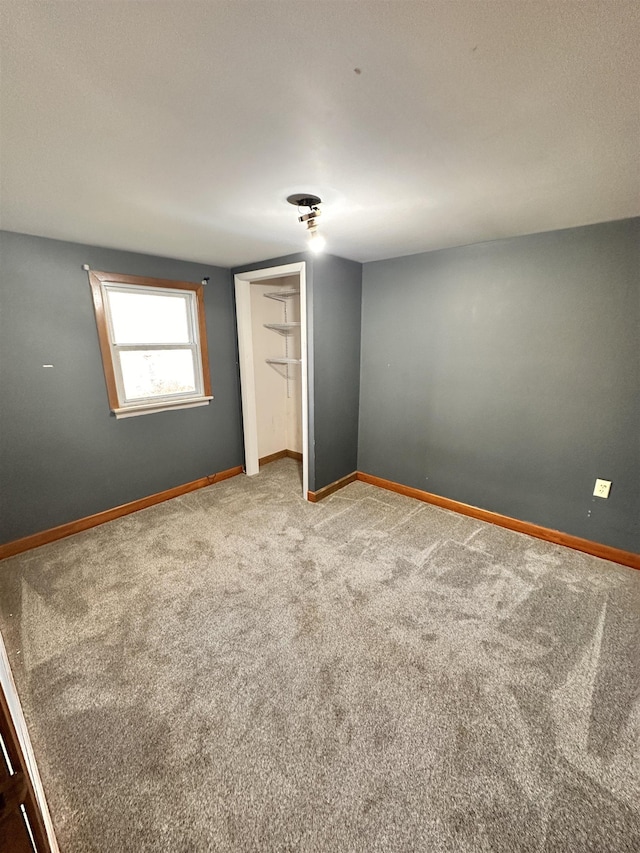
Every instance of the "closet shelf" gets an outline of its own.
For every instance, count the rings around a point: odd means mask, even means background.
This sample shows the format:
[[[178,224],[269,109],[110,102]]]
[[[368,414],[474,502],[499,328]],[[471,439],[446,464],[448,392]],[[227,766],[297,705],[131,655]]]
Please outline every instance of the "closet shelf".
[[[266,328],[279,332],[283,334],[291,334],[295,329],[300,328],[300,322],[287,322],[283,323],[267,323],[262,325]]]
[[[263,295],[267,298],[273,299],[278,301],[285,302],[289,299],[300,294],[300,290],[282,290],[280,291],[264,293]]]
[[[284,358],[267,358],[265,362],[272,364],[301,364],[301,358],[288,358],[282,357]]]

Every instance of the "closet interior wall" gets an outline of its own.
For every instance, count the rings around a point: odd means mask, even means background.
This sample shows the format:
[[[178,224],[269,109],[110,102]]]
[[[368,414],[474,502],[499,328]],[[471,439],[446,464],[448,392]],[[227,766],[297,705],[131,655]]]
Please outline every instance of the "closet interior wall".
[[[266,294],[299,292],[299,280],[297,275],[251,284],[251,309],[258,441],[258,453],[260,458],[285,450],[302,453],[301,374],[300,364],[283,361],[287,359],[300,361],[300,295],[284,296],[280,299],[268,298]],[[273,328],[284,326],[285,322],[298,324],[288,328]]]

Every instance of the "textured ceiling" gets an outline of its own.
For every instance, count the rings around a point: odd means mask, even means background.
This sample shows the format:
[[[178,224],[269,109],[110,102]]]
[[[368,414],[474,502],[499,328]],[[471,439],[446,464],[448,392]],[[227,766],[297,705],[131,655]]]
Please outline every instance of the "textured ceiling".
[[[263,259],[304,249],[304,233],[285,197],[302,190],[324,198],[322,224],[330,252],[361,261],[631,216],[640,214],[639,3],[620,0],[598,2],[443,0],[439,2],[237,2],[224,3],[92,2],[2,3],[1,227],[10,230],[225,265]]]

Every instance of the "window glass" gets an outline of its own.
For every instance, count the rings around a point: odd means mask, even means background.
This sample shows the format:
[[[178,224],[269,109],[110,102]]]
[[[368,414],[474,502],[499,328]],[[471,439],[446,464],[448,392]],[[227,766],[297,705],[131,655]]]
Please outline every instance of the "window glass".
[[[121,350],[119,352],[125,396],[127,400],[163,396],[181,393],[194,393],[196,388],[193,358],[191,349],[153,350]]]
[[[188,343],[190,339],[187,298],[180,295],[169,295],[150,293],[137,293],[118,290],[108,290],[108,296],[115,345],[164,343],[169,344]]]

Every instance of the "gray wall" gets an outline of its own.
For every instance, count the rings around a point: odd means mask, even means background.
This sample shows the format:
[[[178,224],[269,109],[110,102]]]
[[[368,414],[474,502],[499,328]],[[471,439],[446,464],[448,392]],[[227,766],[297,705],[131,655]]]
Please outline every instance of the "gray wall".
[[[297,255],[257,263],[243,269],[308,260],[310,372],[310,435],[316,453],[310,461],[310,488],[315,491],[356,469],[620,548],[640,552],[640,255],[640,219],[519,238],[366,264],[361,301],[361,265],[338,257]],[[232,277],[226,269],[0,232],[0,541],[4,542],[100,511],[242,463],[243,455]],[[109,413],[85,262],[97,269],[197,281],[207,274],[206,311],[214,400],[209,407],[116,420]],[[608,502],[591,497],[596,476],[614,481]],[[362,363],[360,371],[360,319],[362,315]]]
[[[634,219],[453,249],[365,264],[363,284],[359,470],[413,487],[626,550],[640,552],[640,219]],[[614,481],[609,500],[591,497],[596,476]]]
[[[313,335],[313,378],[315,421],[315,475],[311,489],[316,491],[356,470],[358,458],[358,423],[360,371],[362,264],[330,255],[322,255],[314,258],[313,293],[311,303]]]
[[[229,271],[220,268],[4,232],[0,234],[0,542],[5,542],[125,503],[243,463],[234,307]],[[158,413],[118,421],[110,414],[87,275],[81,267],[85,263],[98,270],[198,282],[206,275],[212,279],[205,289],[206,319],[214,400],[209,406],[188,410]],[[54,369],[42,369],[47,362],[55,365]]]

